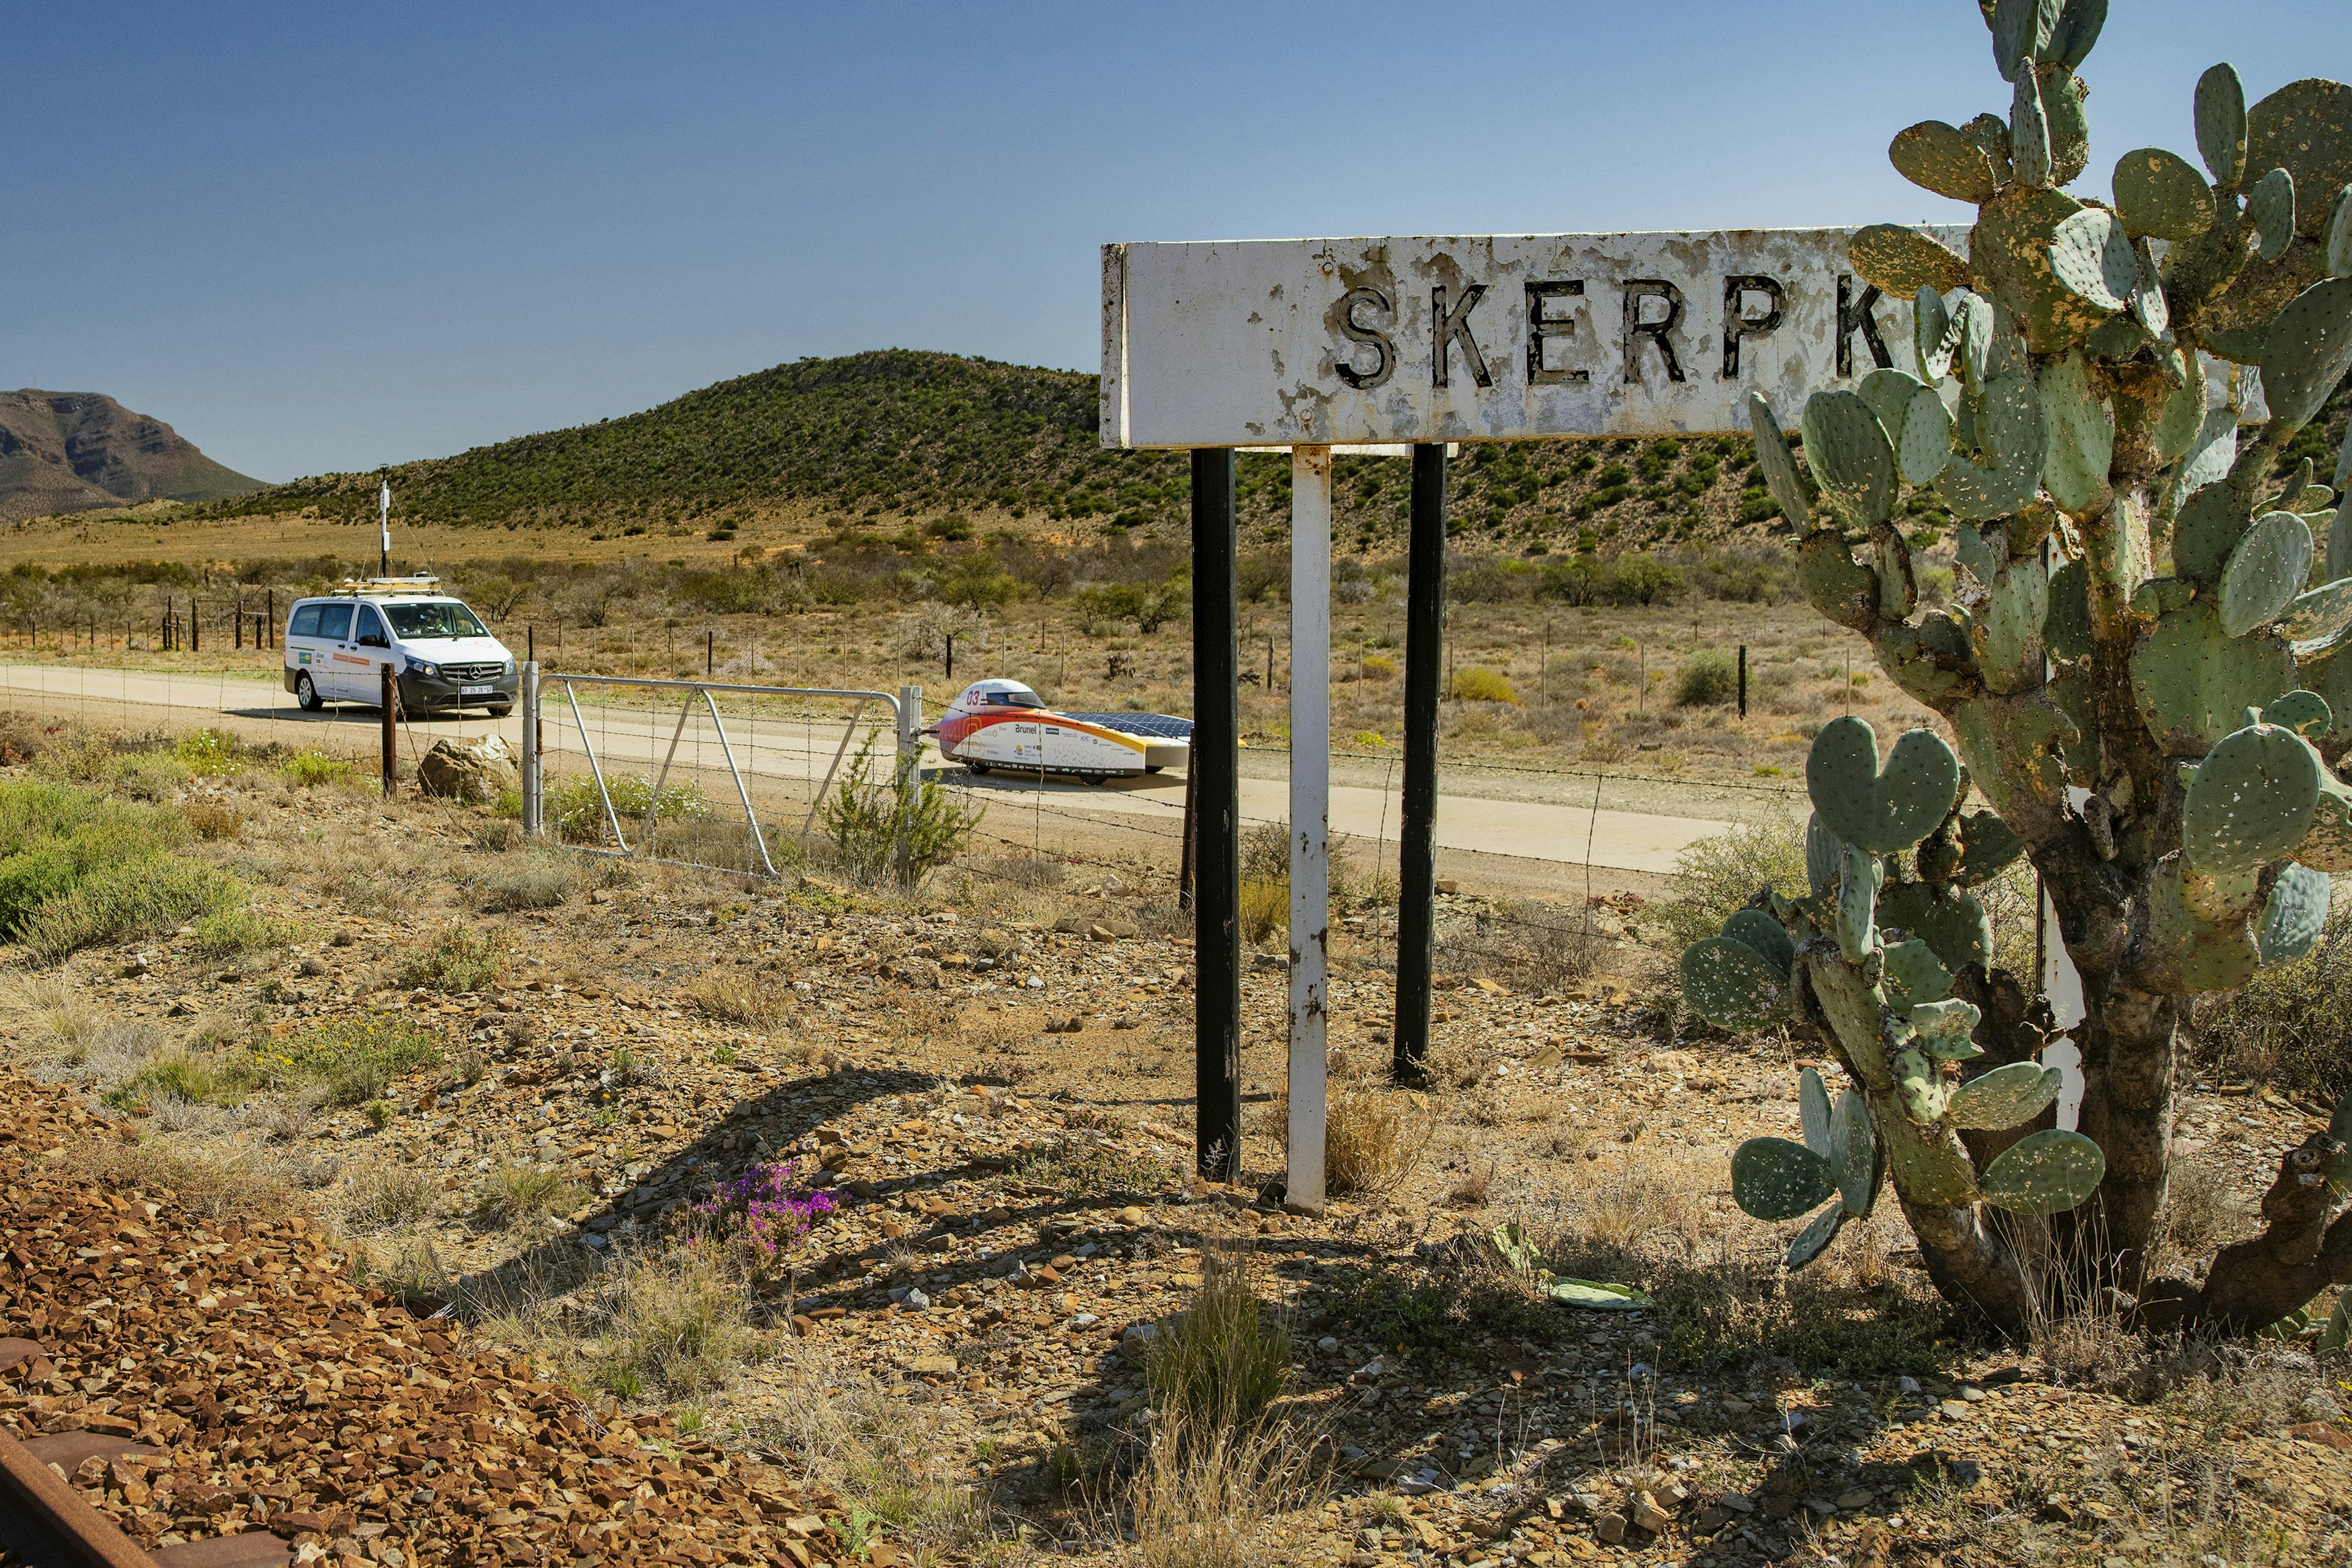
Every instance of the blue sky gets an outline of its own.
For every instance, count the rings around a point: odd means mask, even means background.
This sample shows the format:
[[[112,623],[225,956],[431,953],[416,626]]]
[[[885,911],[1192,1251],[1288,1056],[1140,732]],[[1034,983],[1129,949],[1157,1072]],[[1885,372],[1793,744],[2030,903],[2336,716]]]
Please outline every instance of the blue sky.
[[[1904,123],[2007,108],[1971,0],[1654,0],[1638,5],[13,5],[0,74],[16,152],[0,165],[0,385],[102,391],[166,420],[230,466],[271,479],[423,457],[646,407],[697,386],[795,357],[902,345],[1091,370],[1097,358],[1097,246],[1110,239],[1803,225],[1957,216],[1887,168],[1883,148]],[[2189,94],[2205,66],[2227,58],[2256,97],[2299,75],[2345,73],[2342,0],[2114,0],[2116,16],[2090,62],[2094,190],[2121,152],[2155,142],[2193,155]]]

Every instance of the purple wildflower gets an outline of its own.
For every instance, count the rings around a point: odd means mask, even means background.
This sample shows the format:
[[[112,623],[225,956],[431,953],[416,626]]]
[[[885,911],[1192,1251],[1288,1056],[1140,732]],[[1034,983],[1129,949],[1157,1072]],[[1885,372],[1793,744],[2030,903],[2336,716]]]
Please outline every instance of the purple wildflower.
[[[780,1247],[806,1234],[817,1220],[836,1212],[840,1205],[829,1192],[802,1188],[800,1163],[787,1161],[751,1166],[738,1176],[715,1187],[709,1198],[696,1207],[698,1215],[740,1226],[763,1254],[772,1256]]]

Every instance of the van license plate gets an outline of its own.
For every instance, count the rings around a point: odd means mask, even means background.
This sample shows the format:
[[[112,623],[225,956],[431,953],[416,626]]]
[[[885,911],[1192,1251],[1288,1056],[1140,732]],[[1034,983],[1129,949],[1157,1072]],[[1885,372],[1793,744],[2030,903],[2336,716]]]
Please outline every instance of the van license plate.
[[[469,685],[461,687],[461,695],[469,697],[476,696],[486,696],[493,694],[495,688],[489,685]]]

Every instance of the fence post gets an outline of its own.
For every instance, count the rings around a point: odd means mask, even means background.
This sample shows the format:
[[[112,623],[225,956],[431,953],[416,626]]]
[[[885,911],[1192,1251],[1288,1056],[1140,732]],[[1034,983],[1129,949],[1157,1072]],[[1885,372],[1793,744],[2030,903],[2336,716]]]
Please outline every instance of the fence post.
[[[201,653],[200,605],[192,595],[189,605],[190,652]]]
[[[955,634],[949,631],[945,636],[945,658],[944,679],[950,686],[954,677],[954,654]]]
[[[1410,516],[1406,649],[1404,768],[1400,847],[1397,973],[1391,1074],[1400,1082],[1420,1081],[1429,1041],[1433,951],[1434,819],[1436,815],[1440,680],[1446,660],[1444,647],[1447,448],[1440,442],[1413,447]]]
[[[1315,1213],[1325,1207],[1325,1183],[1328,921],[1329,615],[1331,455],[1328,447],[1307,447],[1292,452],[1289,824],[1287,1112],[1286,1132],[1286,1203]],[[1269,689],[1273,638],[1269,633]]]
[[[1195,993],[1196,1161],[1198,1174],[1210,1181],[1233,1181],[1240,1170],[1240,981],[1238,784],[1238,659],[1235,563],[1235,458],[1231,448],[1199,448],[1192,453],[1192,534],[1195,600],[1193,619],[1195,719],[1189,766],[1196,775]]]
[[[388,799],[394,797],[396,788],[396,765],[398,697],[396,678],[388,658],[380,668],[382,720],[381,748],[382,794]]]
[[[1738,716],[1744,721],[1748,715],[1748,650],[1745,644],[1740,644],[1738,652]]]
[[[268,591],[268,624],[271,627],[269,646],[273,647],[277,646],[275,626],[276,621],[274,586]]]
[[[894,875],[903,888],[910,882],[908,830],[911,795],[921,788],[919,770],[921,689],[919,685],[902,685],[898,689],[895,718],[896,722],[894,774],[897,826],[893,851]]]
[[[534,662],[525,661],[520,672],[521,718],[520,766],[522,798],[522,829],[526,837],[536,839],[541,835],[542,803],[541,772],[540,725],[541,696],[539,666]]]
[[[715,630],[706,630],[706,679],[715,676]]]

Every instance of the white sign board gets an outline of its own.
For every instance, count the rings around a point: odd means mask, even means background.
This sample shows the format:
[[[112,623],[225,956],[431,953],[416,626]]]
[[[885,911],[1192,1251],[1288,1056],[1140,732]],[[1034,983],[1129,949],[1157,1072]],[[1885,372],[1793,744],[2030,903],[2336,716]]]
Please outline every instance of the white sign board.
[[[1126,244],[1104,247],[1101,441],[1108,447],[1169,447],[1395,443],[1748,431],[1748,393],[1761,391],[1792,427],[1810,392],[1852,382],[1882,363],[1916,371],[1909,301],[1887,299],[1857,277],[1845,253],[1851,228]],[[1965,253],[1965,228],[1927,231]]]

